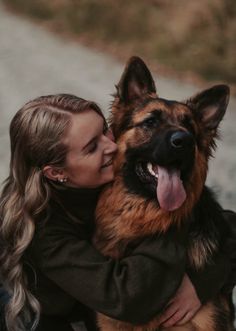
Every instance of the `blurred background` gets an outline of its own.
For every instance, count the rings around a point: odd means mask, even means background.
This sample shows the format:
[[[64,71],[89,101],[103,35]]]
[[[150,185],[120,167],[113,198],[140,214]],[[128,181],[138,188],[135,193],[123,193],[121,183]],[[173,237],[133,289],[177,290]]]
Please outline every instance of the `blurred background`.
[[[223,82],[231,86],[231,95],[236,95],[236,0],[200,0],[196,1],[180,0],[138,0],[134,1],[118,0],[0,0],[0,140],[0,183],[8,175],[9,149],[8,129],[10,120],[15,112],[28,100],[40,95],[63,92],[72,93],[97,101],[107,114],[112,99],[110,95],[114,92],[114,85],[118,82],[125,63],[130,55],[138,55],[142,57],[155,75],[159,95],[171,99],[183,100],[200,90],[216,83]],[[211,161],[208,182],[217,192],[220,202],[227,208],[236,209],[236,154],[235,150],[236,138],[235,128],[236,122],[236,104],[235,97],[231,97],[231,101],[222,126],[222,139],[218,146],[215,159]]]
[[[206,79],[224,80],[236,84],[236,0],[200,0],[196,1],[180,0],[138,0],[134,1],[118,0],[50,0],[6,0],[4,1],[11,9],[34,19],[61,34],[69,34],[91,45],[97,46],[121,56],[126,57],[131,54],[138,54],[147,58],[163,68],[176,70],[179,74],[184,72],[186,74],[195,73]]]
[[[215,190],[225,208],[236,209],[236,154],[235,150],[236,138],[235,128],[236,122],[236,103],[234,95],[236,95],[236,0],[200,0],[196,1],[180,0],[139,0],[133,1],[115,0],[0,0],[0,141],[0,182],[7,176],[9,156],[8,126],[13,115],[26,101],[40,95],[62,92],[73,93],[98,102],[105,112],[108,112],[111,96],[123,70],[124,65],[130,55],[139,55],[146,61],[156,78],[159,95],[172,99],[182,100],[204,88],[220,82],[229,83],[232,93],[231,101],[222,127],[222,140],[218,145],[215,159],[211,161],[208,182]]]
[[[213,187],[224,207],[236,210],[236,93],[236,0],[200,0],[196,1],[180,0],[138,0],[134,1],[116,0],[0,0],[0,183],[7,177],[9,160],[9,144],[8,129],[10,121],[17,110],[27,101],[41,95],[64,92],[78,95],[96,101],[107,115],[114,90],[114,85],[118,82],[127,59],[132,55],[139,55],[145,60],[155,77],[158,92],[161,97],[170,99],[183,100],[200,90],[220,82],[229,84],[231,88],[231,98],[227,113],[221,127],[221,138],[214,159],[210,162],[208,184]]]

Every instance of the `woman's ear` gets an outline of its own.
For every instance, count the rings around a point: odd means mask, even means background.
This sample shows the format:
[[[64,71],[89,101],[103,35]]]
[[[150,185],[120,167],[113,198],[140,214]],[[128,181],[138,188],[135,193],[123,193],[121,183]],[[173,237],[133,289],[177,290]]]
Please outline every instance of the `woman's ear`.
[[[65,171],[63,169],[48,165],[45,165],[42,170],[45,177],[46,177],[51,180],[56,181],[61,181],[66,177],[65,175]]]

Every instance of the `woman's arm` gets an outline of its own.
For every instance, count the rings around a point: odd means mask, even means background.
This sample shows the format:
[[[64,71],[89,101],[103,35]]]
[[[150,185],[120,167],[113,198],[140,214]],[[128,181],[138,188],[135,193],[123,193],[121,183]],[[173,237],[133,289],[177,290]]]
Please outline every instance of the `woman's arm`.
[[[68,294],[80,302],[95,310],[114,318],[138,324],[147,322],[162,309],[174,294],[179,286],[184,275],[185,263],[185,249],[178,238],[173,234],[146,239],[137,247],[133,251],[131,256],[118,260],[104,257],[91,245],[85,240],[80,239],[72,233],[67,233],[63,230],[59,231],[47,226],[42,237],[35,238],[32,248],[33,258],[41,272],[55,283]]]

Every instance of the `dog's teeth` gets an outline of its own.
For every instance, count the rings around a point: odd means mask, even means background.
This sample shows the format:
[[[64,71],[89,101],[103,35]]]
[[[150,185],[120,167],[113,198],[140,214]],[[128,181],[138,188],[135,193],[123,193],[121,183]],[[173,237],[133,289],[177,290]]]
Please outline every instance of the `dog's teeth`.
[[[158,178],[158,174],[156,174],[153,170],[152,164],[150,162],[147,164],[147,168],[150,174],[154,176],[156,178]]]
[[[152,164],[150,162],[147,164],[147,168],[150,174],[154,175],[154,171],[152,169]]]

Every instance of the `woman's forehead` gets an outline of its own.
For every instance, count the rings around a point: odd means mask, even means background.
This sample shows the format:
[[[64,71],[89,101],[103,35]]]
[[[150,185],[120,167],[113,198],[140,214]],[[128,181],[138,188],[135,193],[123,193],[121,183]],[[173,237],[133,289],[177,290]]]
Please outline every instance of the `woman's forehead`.
[[[71,148],[76,147],[82,149],[90,140],[95,138],[99,134],[103,128],[104,124],[104,118],[92,109],[87,110],[77,114],[73,114],[71,118],[71,122],[66,134],[65,139],[65,143]]]

